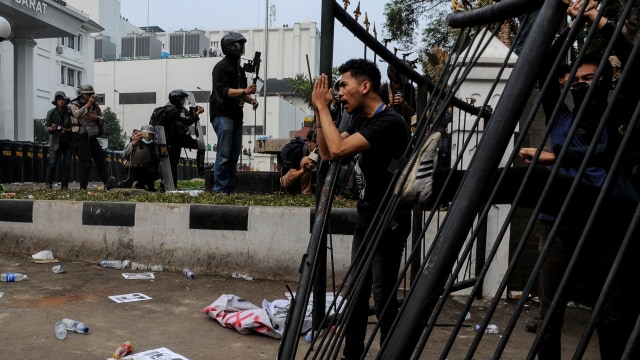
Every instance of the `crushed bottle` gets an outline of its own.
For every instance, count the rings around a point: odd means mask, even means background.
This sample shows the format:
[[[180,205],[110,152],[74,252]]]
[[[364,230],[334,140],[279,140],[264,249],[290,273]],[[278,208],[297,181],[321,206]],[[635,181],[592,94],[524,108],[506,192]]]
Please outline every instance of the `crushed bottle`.
[[[57,323],[56,321],[54,328],[55,334],[57,339],[64,340],[67,336],[67,331],[66,327],[62,322],[58,321]]]
[[[188,268],[184,268],[183,270],[183,274],[188,278],[193,279],[195,278],[195,273],[191,270]]]
[[[127,341],[123,343],[116,349],[116,350],[113,355],[113,359],[121,359],[132,351],[132,343],[128,341]]]

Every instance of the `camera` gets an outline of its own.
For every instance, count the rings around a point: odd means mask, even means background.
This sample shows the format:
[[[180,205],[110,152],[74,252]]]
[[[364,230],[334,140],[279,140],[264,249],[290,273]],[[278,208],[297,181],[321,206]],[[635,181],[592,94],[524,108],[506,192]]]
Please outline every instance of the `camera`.
[[[64,129],[63,128],[62,126],[57,126],[57,132],[61,133]]]
[[[314,149],[308,156],[308,157],[314,164],[315,165],[316,165],[319,159],[319,152],[318,148]]]
[[[397,97],[402,97],[403,95],[403,91],[401,90],[395,90],[394,92],[394,96]]]
[[[99,95],[96,95],[95,100],[96,98],[96,102],[100,102],[100,103],[104,102],[104,97]]]

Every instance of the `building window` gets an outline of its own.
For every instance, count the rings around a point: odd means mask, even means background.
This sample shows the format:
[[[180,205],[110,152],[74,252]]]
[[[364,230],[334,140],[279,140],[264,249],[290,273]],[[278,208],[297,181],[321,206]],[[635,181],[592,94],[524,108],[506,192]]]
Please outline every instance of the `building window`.
[[[77,51],[81,51],[82,37],[82,35],[78,35],[77,40],[77,48],[76,46]]]
[[[79,86],[83,84],[82,79],[82,71],[77,71],[77,82],[78,86]]]
[[[75,81],[76,71],[73,69],[68,69],[67,85],[73,87],[75,87]]]
[[[75,37],[67,37],[68,41],[67,46],[70,48],[74,49],[75,47]]]
[[[61,66],[60,81],[61,84],[65,84],[66,77],[66,73],[67,69],[66,66]]]

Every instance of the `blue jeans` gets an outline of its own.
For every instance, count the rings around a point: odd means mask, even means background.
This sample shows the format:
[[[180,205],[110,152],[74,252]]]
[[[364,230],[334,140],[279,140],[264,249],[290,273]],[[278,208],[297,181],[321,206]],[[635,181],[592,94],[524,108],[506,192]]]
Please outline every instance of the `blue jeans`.
[[[237,170],[236,166],[242,149],[242,133],[243,135],[242,123],[228,117],[222,116],[216,116],[213,120],[213,127],[218,139],[217,150],[214,172],[214,183],[213,192],[219,192],[230,193],[234,191],[237,177]]]
[[[61,157],[62,157],[62,169],[61,188],[64,189],[68,188],[69,181],[70,177],[72,157],[72,149],[70,143],[60,143],[58,150],[54,150],[49,146],[49,157],[46,171],[45,180],[45,184],[51,185],[53,181],[54,172]]]

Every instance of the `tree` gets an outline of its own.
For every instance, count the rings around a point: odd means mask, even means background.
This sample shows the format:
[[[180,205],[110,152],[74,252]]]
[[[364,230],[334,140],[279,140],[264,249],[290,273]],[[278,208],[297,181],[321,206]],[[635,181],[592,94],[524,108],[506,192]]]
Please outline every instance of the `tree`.
[[[311,82],[305,74],[298,74],[293,78],[287,78],[286,80],[289,86],[291,86],[293,90],[294,96],[303,99],[306,104],[307,104],[309,109],[313,109],[311,97],[313,86],[315,79]],[[333,67],[332,72],[332,83],[334,83],[340,75],[337,67]]]
[[[34,142],[37,143],[47,143],[49,139],[49,134],[47,129],[45,125],[45,119],[34,119]]]
[[[310,109],[312,109],[311,92],[312,94],[312,83],[306,75],[302,74],[298,74],[293,78],[287,78],[286,80],[289,86],[291,86],[293,90],[294,96],[303,99]]]
[[[103,111],[104,121],[104,132],[103,137],[108,139],[108,148],[111,150],[123,150],[125,145],[124,140],[122,136],[122,129],[115,113],[111,111],[110,107],[108,107]]]

